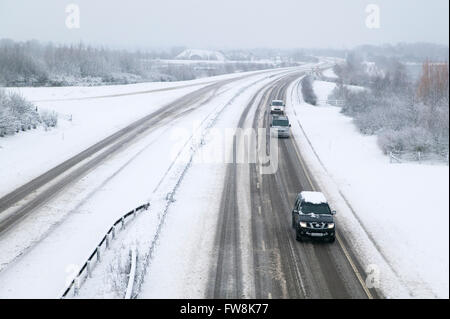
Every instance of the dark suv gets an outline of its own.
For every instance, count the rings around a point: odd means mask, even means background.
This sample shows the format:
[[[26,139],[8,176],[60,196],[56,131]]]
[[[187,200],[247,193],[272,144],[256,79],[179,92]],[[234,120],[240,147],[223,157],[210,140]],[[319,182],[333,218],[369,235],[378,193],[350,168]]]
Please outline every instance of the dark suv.
[[[334,219],[335,211],[331,210],[325,197],[321,192],[306,192],[306,191],[298,194],[292,213],[292,225],[296,231],[296,239],[299,241],[303,241],[307,238],[318,238],[327,239],[331,242],[335,242],[335,226]]]

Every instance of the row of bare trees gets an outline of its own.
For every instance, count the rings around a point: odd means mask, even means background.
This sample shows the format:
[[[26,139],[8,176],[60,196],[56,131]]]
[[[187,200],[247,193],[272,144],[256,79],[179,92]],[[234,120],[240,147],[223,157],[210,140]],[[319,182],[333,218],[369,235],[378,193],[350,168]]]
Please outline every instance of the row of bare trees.
[[[449,68],[448,63],[432,63],[428,60],[424,62],[422,69],[422,75],[418,84],[417,93],[418,97],[424,104],[432,106],[444,105],[448,105],[449,101]]]
[[[303,78],[301,82],[301,90],[304,101],[312,105],[316,105],[317,103],[317,97],[314,91],[313,86],[313,82],[312,77],[308,75]]]
[[[394,59],[384,66],[379,68],[377,74],[368,74],[364,69],[363,62],[352,57],[345,63],[334,68],[339,78],[337,87],[331,94],[330,99],[341,99],[346,100],[341,112],[354,118],[355,123],[363,134],[377,134],[379,144],[384,152],[414,152],[448,154],[449,142],[449,67],[447,62],[433,63],[427,60],[423,64],[422,73],[419,79],[415,81],[411,79],[404,65]],[[364,90],[356,90],[349,88],[348,84],[364,86]]]
[[[0,40],[0,86],[58,86],[79,85],[124,84],[148,81],[166,81],[189,80],[205,76],[217,75],[242,71],[260,70],[275,67],[274,63],[255,63],[251,61],[245,61],[210,64],[206,67],[199,63],[172,64],[168,63],[161,63],[161,59],[171,58],[178,50],[172,52],[156,51],[142,52],[138,51],[134,52],[101,48],[97,48],[82,44],[64,45],[43,44],[37,41],[17,42],[10,40]],[[277,65],[282,67],[287,65]]]

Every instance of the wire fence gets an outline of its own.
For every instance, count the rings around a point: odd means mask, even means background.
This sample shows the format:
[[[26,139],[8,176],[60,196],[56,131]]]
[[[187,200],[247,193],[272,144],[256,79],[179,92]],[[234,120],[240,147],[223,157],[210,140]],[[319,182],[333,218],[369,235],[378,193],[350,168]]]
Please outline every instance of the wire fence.
[[[326,104],[334,106],[343,107],[345,104],[345,100],[333,99],[327,99],[325,100],[317,100],[318,104]]]
[[[72,293],[72,296],[76,296],[78,293],[81,286],[86,280],[88,278],[92,276],[92,271],[97,264],[101,262],[102,253],[109,248],[111,241],[116,237],[116,233],[121,230],[125,229],[126,225],[130,220],[135,218],[137,213],[144,211],[149,209],[150,203],[146,203],[130,211],[114,222],[114,223],[91,254],[64,292],[61,298],[63,299],[67,297]]]
[[[445,163],[449,163],[449,152],[435,153],[411,152],[391,152],[389,153],[390,163],[405,163],[409,162],[424,163]]]

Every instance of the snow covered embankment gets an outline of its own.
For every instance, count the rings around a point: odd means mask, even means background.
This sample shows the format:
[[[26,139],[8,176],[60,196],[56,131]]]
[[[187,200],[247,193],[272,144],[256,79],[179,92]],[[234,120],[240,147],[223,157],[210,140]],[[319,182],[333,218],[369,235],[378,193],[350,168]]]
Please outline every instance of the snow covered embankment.
[[[390,164],[388,157],[384,155],[377,145],[375,136],[364,136],[360,134],[350,118],[340,114],[340,108],[322,104],[316,107],[304,103],[297,93],[297,85],[291,85],[292,94],[288,96],[287,111],[292,120],[293,125],[292,129],[297,143],[302,151],[313,176],[338,212],[338,221],[340,230],[351,244],[365,268],[370,267],[379,271],[379,287],[382,294],[389,298],[449,298],[449,169],[447,165]],[[316,80],[314,87],[319,101],[325,101],[335,84]]]

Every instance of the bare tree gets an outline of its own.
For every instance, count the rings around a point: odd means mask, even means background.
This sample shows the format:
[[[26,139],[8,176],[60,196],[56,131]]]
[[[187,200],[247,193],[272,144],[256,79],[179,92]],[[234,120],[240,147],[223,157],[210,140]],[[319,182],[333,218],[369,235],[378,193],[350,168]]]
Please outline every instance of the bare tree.
[[[317,103],[317,97],[314,92],[314,90],[312,84],[312,80],[310,76],[306,76],[302,79],[301,84],[301,89],[304,101],[312,105],[316,105]]]

